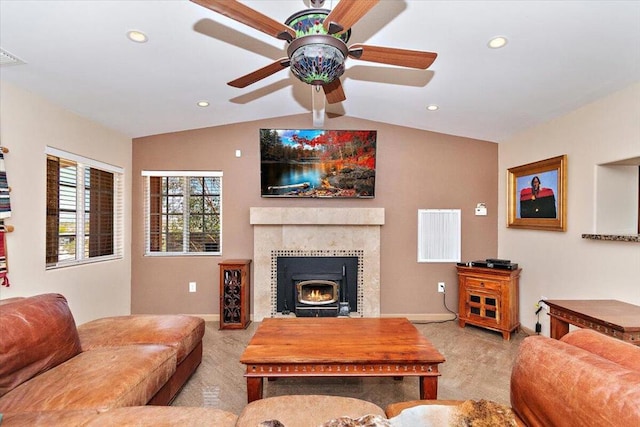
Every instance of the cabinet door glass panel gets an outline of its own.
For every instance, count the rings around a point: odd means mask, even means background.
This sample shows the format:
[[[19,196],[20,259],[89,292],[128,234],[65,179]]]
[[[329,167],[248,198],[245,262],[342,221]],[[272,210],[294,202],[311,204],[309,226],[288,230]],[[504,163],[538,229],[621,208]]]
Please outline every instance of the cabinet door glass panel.
[[[242,270],[228,269],[224,271],[224,279],[223,290],[224,304],[223,321],[226,323],[241,323],[241,296]]]

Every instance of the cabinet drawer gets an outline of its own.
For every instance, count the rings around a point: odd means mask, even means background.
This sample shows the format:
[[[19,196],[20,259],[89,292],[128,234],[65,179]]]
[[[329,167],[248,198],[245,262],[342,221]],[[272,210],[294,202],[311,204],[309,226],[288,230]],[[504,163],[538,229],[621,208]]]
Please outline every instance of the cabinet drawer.
[[[499,291],[501,290],[501,283],[489,280],[478,278],[466,278],[466,286],[475,288]]]

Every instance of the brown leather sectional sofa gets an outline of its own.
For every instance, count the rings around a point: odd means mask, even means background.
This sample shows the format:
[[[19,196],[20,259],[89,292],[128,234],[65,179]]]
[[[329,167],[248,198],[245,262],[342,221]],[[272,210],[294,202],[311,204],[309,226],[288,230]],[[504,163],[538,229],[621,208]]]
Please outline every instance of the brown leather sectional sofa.
[[[468,402],[443,400],[400,402],[389,405],[385,411],[372,403],[350,398],[329,396],[282,396],[263,399],[248,404],[239,416],[214,408],[141,406],[149,404],[167,405],[201,361],[204,326],[202,319],[186,316],[126,316],[101,319],[76,327],[64,297],[56,294],[39,296],[2,302],[0,306],[0,411],[3,426],[100,426],[123,425],[152,426],[162,425],[189,426],[209,425],[219,427],[243,426],[252,427],[266,420],[278,420],[288,427],[319,426],[332,418],[347,415],[353,419],[366,415],[375,416],[378,422],[369,425],[385,425],[389,418],[394,418],[394,427],[409,425],[448,425],[447,421],[438,422],[443,415],[461,417],[459,408]],[[511,409],[514,426],[594,426],[636,427],[640,425],[640,348],[591,330],[581,329],[570,332],[559,341],[538,335],[525,338],[520,346],[511,377]],[[311,402],[324,402],[319,408],[305,407]],[[402,424],[403,415],[412,421]]]
[[[0,413],[4,414],[5,422],[13,414],[37,413],[44,411],[59,411],[89,410],[88,414],[104,412],[116,408],[150,405],[168,405],[202,361],[202,340],[205,328],[204,320],[198,317],[178,315],[137,315],[102,318],[77,327],[64,295],[45,294],[32,297],[4,300],[0,305]],[[131,409],[119,413],[132,417]]]

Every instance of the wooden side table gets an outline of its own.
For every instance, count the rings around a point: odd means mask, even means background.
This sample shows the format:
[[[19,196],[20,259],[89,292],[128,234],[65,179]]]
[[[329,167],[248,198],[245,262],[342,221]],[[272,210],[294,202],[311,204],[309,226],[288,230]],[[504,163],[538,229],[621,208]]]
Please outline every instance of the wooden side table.
[[[569,332],[569,324],[583,328],[588,328],[640,346],[640,306],[616,300],[544,300],[550,309],[550,334],[551,338],[559,339]]]
[[[220,275],[220,329],[246,329],[250,322],[250,268],[251,260],[245,259],[238,260],[225,260],[219,263]]]

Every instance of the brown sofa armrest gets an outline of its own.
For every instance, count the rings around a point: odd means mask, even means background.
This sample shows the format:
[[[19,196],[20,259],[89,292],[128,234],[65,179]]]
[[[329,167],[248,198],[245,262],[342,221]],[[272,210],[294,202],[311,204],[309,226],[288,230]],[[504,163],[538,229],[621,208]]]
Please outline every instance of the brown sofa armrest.
[[[531,336],[523,340],[514,364],[511,377],[511,403],[513,411],[529,426],[541,426],[572,427],[577,425],[602,426],[636,426],[640,424],[640,373],[624,367],[590,352],[561,341],[541,336]]]
[[[177,351],[177,359],[180,364],[202,341],[205,330],[205,321],[199,317],[183,315],[127,315],[123,316],[108,317],[97,319],[78,326],[78,331],[83,351],[97,348],[112,347],[135,344],[160,344],[174,347]]]
[[[577,329],[563,336],[561,341],[583,349],[630,369],[640,372],[640,347],[617,339],[612,339],[611,337],[590,329]]]

